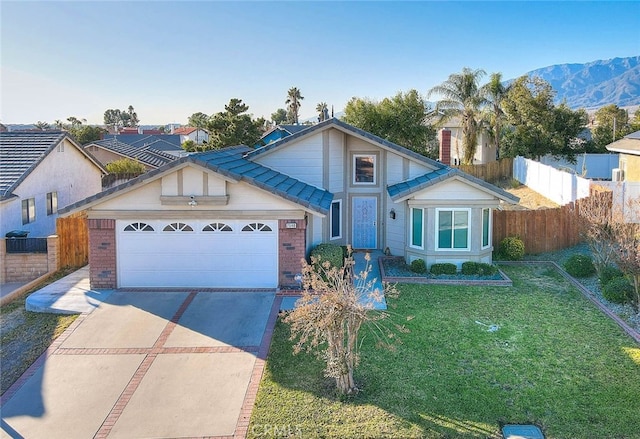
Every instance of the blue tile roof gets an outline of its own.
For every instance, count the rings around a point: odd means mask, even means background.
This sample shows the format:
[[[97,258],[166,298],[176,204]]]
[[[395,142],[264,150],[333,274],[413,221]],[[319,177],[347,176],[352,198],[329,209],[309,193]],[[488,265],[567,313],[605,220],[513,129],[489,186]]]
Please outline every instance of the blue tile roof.
[[[333,198],[333,194],[323,189],[315,187],[301,181],[259,164],[248,160],[244,156],[252,149],[243,145],[218,150],[200,153],[183,157],[120,185],[68,206],[60,210],[62,214],[70,212],[108,196],[116,192],[154,178],[159,174],[185,163],[193,163],[206,168],[237,181],[244,181],[314,211],[324,214],[328,214]]]
[[[448,167],[443,165],[444,167],[409,180],[388,186],[387,191],[392,200],[396,201],[419,191],[456,176],[460,176],[464,179],[484,188],[500,197],[506,201],[518,202],[519,198],[500,188],[475,177],[453,168]]]
[[[112,134],[106,134],[103,139],[111,139],[115,137],[118,141],[137,147],[142,147],[149,146],[155,149],[163,151],[182,151],[180,135],[174,135],[168,134],[160,135],[138,134],[120,134],[116,135]]]
[[[10,198],[16,187],[31,173],[50,151],[56,147],[67,136],[66,133],[58,132],[4,132],[0,133],[0,199]]]
[[[139,161],[144,164],[156,168],[166,164],[177,159],[178,157],[150,147],[145,147],[139,148],[126,143],[121,142],[114,138],[92,142],[84,147],[96,145],[114,152]]]

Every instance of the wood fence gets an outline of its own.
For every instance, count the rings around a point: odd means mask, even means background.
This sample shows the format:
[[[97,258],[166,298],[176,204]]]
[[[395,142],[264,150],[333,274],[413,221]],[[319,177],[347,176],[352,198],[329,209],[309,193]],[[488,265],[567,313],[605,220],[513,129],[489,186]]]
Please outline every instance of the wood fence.
[[[509,236],[518,236],[523,240],[526,254],[535,254],[554,251],[573,246],[581,242],[581,224],[579,212],[583,202],[579,201],[558,208],[531,210],[494,210],[493,219],[493,245],[497,250],[501,240]],[[590,197],[597,197],[600,203],[611,203],[612,192],[592,191]]]
[[[501,160],[480,165],[466,165],[452,166],[466,173],[474,176],[490,183],[494,183],[504,178],[513,178],[513,158],[502,158]]]
[[[58,243],[59,249],[59,268],[66,267],[82,267],[88,263],[89,246],[88,245],[89,240],[87,223],[85,214],[77,214],[79,215],[63,218],[58,218],[56,226],[59,239]]]

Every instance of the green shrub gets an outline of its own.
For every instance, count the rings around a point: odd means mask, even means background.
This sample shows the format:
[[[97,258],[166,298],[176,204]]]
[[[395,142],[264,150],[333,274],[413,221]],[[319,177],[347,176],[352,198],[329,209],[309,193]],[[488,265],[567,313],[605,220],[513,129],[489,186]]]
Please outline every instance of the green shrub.
[[[617,277],[612,279],[607,283],[606,283],[602,289],[603,297],[609,301],[615,303],[621,303],[630,302],[634,292],[633,286],[631,284],[625,277]]]
[[[436,275],[446,274],[447,275],[455,275],[457,272],[457,265],[450,263],[436,263],[430,266],[430,270],[431,274]]]
[[[144,165],[138,161],[128,158],[124,158],[107,164],[105,165],[105,169],[111,174],[129,174],[140,175],[146,172],[146,169]]]
[[[478,265],[478,263],[473,261],[467,261],[462,264],[462,266],[461,271],[463,275],[477,275],[479,270]]]
[[[613,279],[623,276],[623,272],[616,267],[611,265],[603,267],[600,271],[599,276],[599,281],[601,286],[603,287]]]
[[[467,275],[487,276],[491,276],[497,273],[498,269],[493,265],[485,263],[474,262],[472,261],[467,261],[462,264],[462,274]]]
[[[511,260],[515,261],[520,260],[523,258],[525,251],[524,243],[519,237],[513,236],[504,238],[500,243],[499,247],[499,251],[500,257],[506,260]]]
[[[416,273],[422,274],[427,272],[426,262],[422,259],[416,259],[411,262],[410,267],[411,271],[415,272]]]
[[[571,276],[578,277],[586,277],[596,272],[593,264],[592,260],[589,256],[578,254],[571,256],[564,264],[564,268]]]
[[[311,257],[319,260],[319,263],[322,264],[327,261],[329,262],[331,267],[336,267],[341,268],[344,263],[343,250],[341,246],[333,244],[323,243],[315,247],[311,252]]]

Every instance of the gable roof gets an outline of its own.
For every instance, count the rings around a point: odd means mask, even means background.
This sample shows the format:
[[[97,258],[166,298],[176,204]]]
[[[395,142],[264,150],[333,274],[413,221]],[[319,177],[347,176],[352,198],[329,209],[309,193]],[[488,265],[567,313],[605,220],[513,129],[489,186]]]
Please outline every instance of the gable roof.
[[[332,127],[352,134],[361,137],[404,155],[426,164],[437,169],[446,167],[446,165],[429,158],[375,135],[335,118],[331,118],[319,123],[311,126],[305,126],[305,128],[291,135],[269,144],[250,151],[246,156],[252,158],[264,153],[274,150],[290,143],[304,136],[327,129]]]
[[[446,167],[442,168],[403,182],[388,186],[387,191],[389,195],[394,202],[410,197],[413,194],[441,182],[451,179],[455,177],[459,177],[493,194],[504,201],[515,203],[519,202],[519,198],[500,188],[485,181],[465,173],[454,168]]]
[[[246,159],[245,154],[252,149],[244,145],[240,145],[215,151],[204,152],[183,157],[129,181],[66,207],[60,210],[61,215],[85,208],[122,190],[152,180],[169,171],[186,163],[193,163],[220,174],[234,181],[242,181],[277,195],[313,211],[326,215],[329,211],[333,198],[333,194],[325,190],[308,184],[267,167]]]
[[[627,135],[620,139],[606,146],[607,150],[620,153],[635,155],[640,155],[640,131],[636,131]]]
[[[184,127],[175,128],[172,134],[187,135],[188,135],[198,130],[198,128],[186,126],[182,126]],[[205,131],[206,130],[200,129],[201,131]]]
[[[119,141],[137,147],[150,146],[157,150],[166,151],[182,151],[180,135],[176,134],[149,135],[147,134],[120,134],[116,135],[112,134],[106,134],[103,139],[110,139],[115,137]]]
[[[157,168],[177,159],[177,157],[159,150],[149,147],[138,148],[125,143],[121,142],[114,138],[89,143],[85,148],[94,145],[106,149],[123,156],[138,160],[139,161],[144,164]]]
[[[50,152],[66,139],[85,156],[91,160],[102,173],[106,174],[104,168],[66,133],[57,131],[58,132],[0,132],[0,199],[6,199],[12,197],[12,193],[15,189],[44,159]]]

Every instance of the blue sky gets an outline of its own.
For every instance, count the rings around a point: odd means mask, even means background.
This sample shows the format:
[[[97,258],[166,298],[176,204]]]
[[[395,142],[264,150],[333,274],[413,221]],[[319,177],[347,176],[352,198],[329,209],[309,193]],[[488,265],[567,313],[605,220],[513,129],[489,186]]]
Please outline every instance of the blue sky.
[[[4,123],[30,123],[75,117],[87,119],[88,123],[101,123],[105,109],[134,106],[143,124],[185,123],[192,113],[200,111],[209,114],[222,111],[231,97],[243,99],[255,116],[268,116],[285,103],[287,90],[294,85],[302,91],[301,118],[314,117],[316,104],[324,100],[339,112],[352,96],[379,99],[414,88],[423,94],[464,67],[481,68],[489,72],[502,72],[505,79],[516,77],[534,69],[560,63],[582,63],[602,59],[640,55],[640,2],[211,2],[142,1],[138,2],[18,2],[4,1],[0,4],[1,36],[1,75],[0,120]]]

